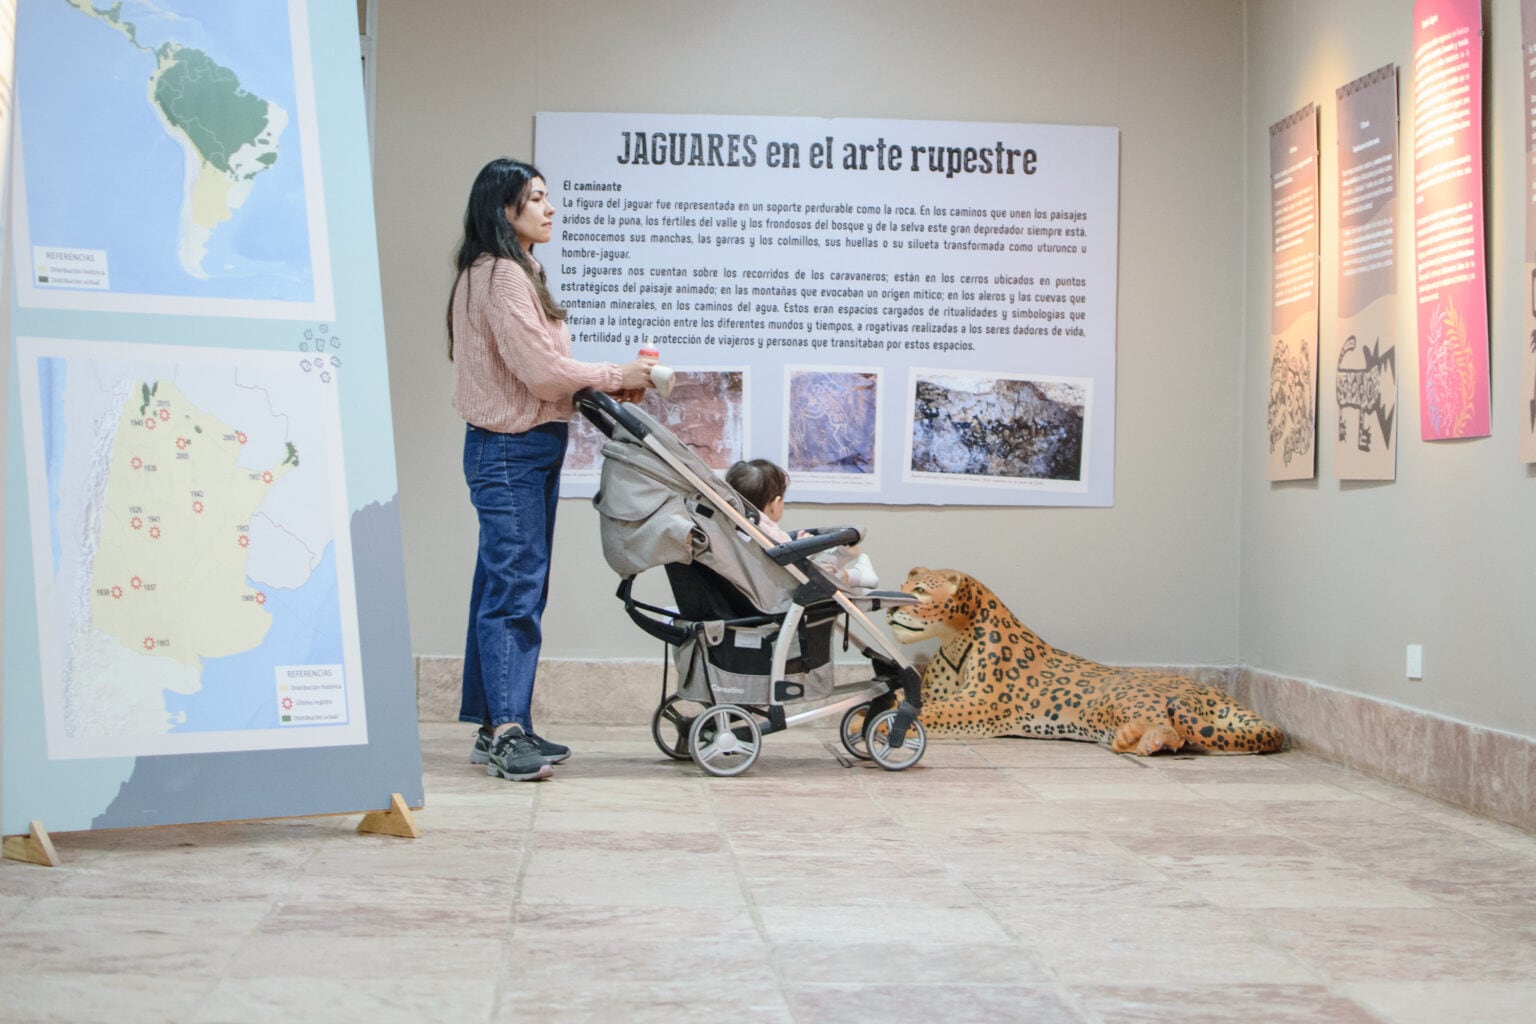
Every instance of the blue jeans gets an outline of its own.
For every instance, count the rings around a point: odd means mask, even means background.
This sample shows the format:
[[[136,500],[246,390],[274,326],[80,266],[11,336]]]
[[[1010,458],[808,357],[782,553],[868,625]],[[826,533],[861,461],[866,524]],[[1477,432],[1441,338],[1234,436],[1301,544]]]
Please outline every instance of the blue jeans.
[[[561,468],[568,437],[567,423],[546,423],[521,434],[502,434],[467,425],[462,467],[479,520],[478,552],[472,587],[462,683],[460,720],[492,727],[514,721],[531,732],[530,708],[541,643],[541,617],[548,599],[550,563]]]

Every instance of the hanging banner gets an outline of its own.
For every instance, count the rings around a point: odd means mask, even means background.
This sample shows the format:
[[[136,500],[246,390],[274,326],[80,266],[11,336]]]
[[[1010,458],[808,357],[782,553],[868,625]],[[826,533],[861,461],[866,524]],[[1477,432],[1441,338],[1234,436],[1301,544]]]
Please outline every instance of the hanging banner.
[[[1417,0],[1414,7],[1414,202],[1417,326],[1419,354],[1421,436],[1427,440],[1486,436],[1490,430],[1489,354],[1485,265],[1482,134],[1482,36],[1480,0]]]
[[[7,413],[3,832],[24,832],[33,819],[56,831],[383,809],[397,792],[415,806],[422,798],[375,236],[355,12],[350,5],[289,0],[95,7],[90,0],[22,0],[18,10],[11,232],[13,277]]]
[[[713,468],[724,470],[737,458],[768,457],[788,468],[794,501],[942,504],[1112,505],[1118,201],[1118,131],[1108,127],[730,116],[540,113],[536,156],[558,208],[553,241],[538,250],[556,298],[568,308],[577,357],[623,362],[647,344],[679,373],[671,400],[648,395],[648,407]],[[561,493],[587,496],[597,488],[597,432],[576,423]]]
[[[1527,156],[1527,173],[1525,235],[1524,341],[1521,347],[1521,387],[1517,393],[1516,412],[1519,425],[1519,449],[1522,462],[1536,462],[1536,0],[1521,0],[1522,50],[1524,74],[1525,109],[1528,113],[1524,120]]]
[[[1318,122],[1316,105],[1310,104],[1270,128],[1272,211],[1272,299],[1267,473],[1270,481],[1309,479],[1315,477],[1318,346],[1318,277],[1319,253],[1318,204]]]
[[[1397,67],[1390,64],[1337,90],[1338,240],[1338,314],[1334,400],[1336,415],[1334,466],[1337,479],[1388,480],[1395,478],[1397,393],[1396,322],[1396,225],[1398,165]]]

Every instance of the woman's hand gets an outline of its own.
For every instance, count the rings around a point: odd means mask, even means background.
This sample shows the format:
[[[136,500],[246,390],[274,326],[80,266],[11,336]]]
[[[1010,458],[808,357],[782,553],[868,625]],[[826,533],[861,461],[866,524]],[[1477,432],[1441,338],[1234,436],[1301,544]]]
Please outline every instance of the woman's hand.
[[[658,360],[653,357],[641,357],[630,363],[624,364],[620,367],[622,374],[622,381],[621,390],[627,391],[642,390],[652,386],[650,372]]]

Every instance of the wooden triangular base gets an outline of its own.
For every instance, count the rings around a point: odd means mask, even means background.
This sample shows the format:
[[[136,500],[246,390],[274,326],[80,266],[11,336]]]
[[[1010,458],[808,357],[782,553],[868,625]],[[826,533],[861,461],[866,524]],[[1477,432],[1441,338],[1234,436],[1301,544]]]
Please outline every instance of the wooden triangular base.
[[[357,829],[358,833],[377,833],[406,838],[417,838],[419,834],[413,822],[410,810],[400,793],[393,793],[391,797],[391,805],[389,809],[369,812],[365,814]]]
[[[4,859],[10,859],[52,867],[60,866],[61,862],[47,832],[37,820],[31,820],[29,835],[4,836],[0,852]]]

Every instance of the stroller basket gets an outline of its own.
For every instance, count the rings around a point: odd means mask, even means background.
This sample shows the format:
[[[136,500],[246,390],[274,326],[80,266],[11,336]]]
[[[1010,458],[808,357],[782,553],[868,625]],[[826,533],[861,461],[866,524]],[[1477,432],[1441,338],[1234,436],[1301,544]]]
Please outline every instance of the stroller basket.
[[[848,526],[823,532],[775,545],[757,526],[760,514],[654,418],[638,407],[589,390],[577,394],[577,407],[605,436],[600,488],[595,498],[605,559],[621,578],[618,594],[632,622],[669,645],[678,675],[676,690],[669,694],[664,666],[662,700],[652,718],[653,739],[670,758],[694,761],[711,775],[730,776],[746,771],[758,758],[762,736],[799,724],[842,714],[840,737],[849,754],[896,771],[915,765],[925,749],[917,674],[891,639],[873,624],[868,612],[917,600],[901,592],[855,591],[830,578],[810,559],[813,554],[861,540],[862,532]],[[642,603],[632,595],[636,576],[663,567],[676,607],[665,608]],[[868,660],[868,677],[844,684],[833,656],[839,636],[844,651],[854,647]],[[801,702],[817,706],[790,713]]]
[[[838,611],[834,604],[802,616],[794,635],[789,637],[782,677],[773,676],[773,662],[782,622],[780,617],[755,615],[751,611],[734,616],[714,602],[722,595],[733,592],[728,583],[703,565],[669,564],[665,568],[682,616],[703,624],[700,630],[677,647],[674,660],[678,673],[678,693],[683,699],[705,703],[716,701],[755,705],[830,697],[835,686],[831,643]]]

